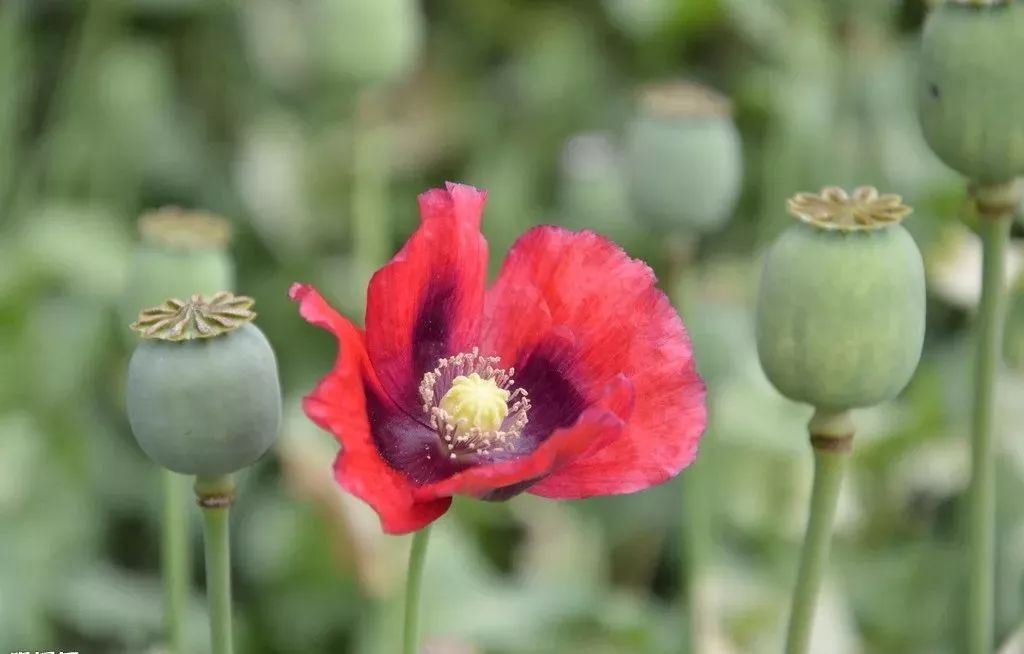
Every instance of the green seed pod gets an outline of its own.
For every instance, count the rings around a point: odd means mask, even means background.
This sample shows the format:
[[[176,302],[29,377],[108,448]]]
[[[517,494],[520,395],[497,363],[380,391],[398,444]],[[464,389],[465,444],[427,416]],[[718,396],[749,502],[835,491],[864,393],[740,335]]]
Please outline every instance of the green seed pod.
[[[799,193],[788,202],[788,210],[802,221],[786,230],[769,248],[764,264],[756,316],[756,338],[759,357],[766,375],[783,395],[825,410],[838,411],[873,405],[896,396],[910,380],[921,355],[925,324],[925,275],[922,257],[911,235],[898,223],[910,211],[896,195],[881,195],[872,187],[857,188],[852,197],[835,187],[823,189],[820,194]]]
[[[1020,0],[944,0],[931,11],[923,30],[917,94],[919,117],[925,137],[931,147],[946,164],[973,180],[984,183],[1003,182],[1024,174],[1024,65],[1024,3]]]
[[[728,219],[739,196],[742,179],[742,157],[740,136],[731,118],[731,105],[726,98],[707,88],[691,84],[680,83],[649,88],[643,93],[640,110],[627,129],[625,150],[631,200],[640,217],[659,227],[682,227],[700,233],[714,230]]]
[[[567,143],[563,152],[559,193],[559,201],[564,224],[574,229],[590,229],[607,236],[618,242],[629,239],[635,227],[629,203],[625,177],[619,155],[609,137],[598,132],[575,135]]]
[[[230,238],[230,226],[223,218],[204,212],[169,207],[145,214],[138,220],[142,240],[135,252],[129,267],[128,284],[121,304],[121,316],[125,325],[131,323],[142,308],[156,306],[167,298],[188,297],[195,293],[208,295],[234,287],[234,266],[225,248]]]
[[[253,463],[275,443],[281,419],[281,400],[275,355],[268,341],[253,323],[252,299],[223,292],[207,298],[194,294],[189,301],[169,300],[162,305],[141,313],[132,328],[144,336],[130,359],[127,383],[127,410],[131,428],[141,448],[153,461],[175,472],[207,476],[229,474]]]
[[[416,0],[320,0],[312,4],[311,16],[315,46],[324,70],[343,79],[358,83],[388,82],[407,74],[416,64],[423,40],[424,20]]]

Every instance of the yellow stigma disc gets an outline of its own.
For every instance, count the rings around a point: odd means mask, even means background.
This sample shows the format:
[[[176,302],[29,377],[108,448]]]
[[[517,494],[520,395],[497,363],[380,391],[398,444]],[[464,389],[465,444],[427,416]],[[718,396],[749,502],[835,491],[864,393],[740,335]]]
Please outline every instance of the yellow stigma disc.
[[[441,400],[440,406],[461,429],[475,428],[485,432],[498,431],[508,414],[507,402],[510,396],[510,392],[499,387],[493,379],[483,379],[476,372],[466,376],[459,376],[454,379],[451,387]]]

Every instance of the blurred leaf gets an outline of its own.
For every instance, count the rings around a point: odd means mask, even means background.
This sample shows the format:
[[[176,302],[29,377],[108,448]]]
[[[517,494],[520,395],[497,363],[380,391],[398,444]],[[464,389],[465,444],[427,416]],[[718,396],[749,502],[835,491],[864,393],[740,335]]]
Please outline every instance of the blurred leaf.
[[[44,407],[52,407],[81,397],[81,393],[88,388],[92,370],[97,369],[110,327],[108,312],[104,306],[74,300],[54,299],[35,306],[27,319],[25,343],[20,347],[28,359],[25,363],[25,369],[30,371],[29,383],[35,398],[42,401]]]
[[[50,203],[36,207],[22,225],[16,237],[25,254],[24,266],[37,270],[63,287],[83,296],[111,300],[116,299],[123,287],[126,268],[131,249],[131,242],[121,218],[103,207],[60,203]]]

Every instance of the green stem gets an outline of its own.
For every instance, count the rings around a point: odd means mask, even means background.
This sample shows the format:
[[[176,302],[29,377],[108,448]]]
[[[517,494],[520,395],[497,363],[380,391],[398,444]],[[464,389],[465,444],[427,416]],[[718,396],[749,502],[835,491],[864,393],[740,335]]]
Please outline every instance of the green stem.
[[[161,556],[165,598],[165,626],[169,654],[186,654],[185,625],[190,565],[187,490],[188,478],[165,469],[162,474],[164,501]]]
[[[682,529],[681,538],[684,548],[684,561],[683,572],[687,591],[685,612],[690,626],[690,653],[697,654],[704,649],[705,636],[714,628],[712,616],[707,613],[705,572],[712,546],[712,528],[708,500],[710,488],[707,466],[707,453],[703,451],[702,456],[690,466],[682,477],[683,506],[685,513],[681,525]]]
[[[74,147],[75,132],[94,124],[98,114],[97,97],[94,88],[94,79],[105,48],[115,39],[124,19],[125,0],[95,0],[85,4],[86,10],[82,22],[74,55],[67,64],[66,76],[58,81],[51,110],[52,124],[45,137],[43,156],[46,160],[46,177],[44,190],[56,195],[72,195],[97,172],[83,167],[82,158],[67,155]]]
[[[431,527],[428,525],[414,534],[413,538],[407,575],[407,582],[405,602],[405,614],[403,645],[402,654],[419,654],[420,599],[425,558]]]
[[[685,596],[681,598],[682,624],[689,625],[689,633],[680,638],[689,640],[689,653],[698,654],[704,649],[704,644],[715,628],[716,618],[710,613],[706,595],[706,570],[713,546],[713,532],[712,517],[707,498],[714,496],[713,479],[708,470],[710,447],[705,439],[699,458],[681,476],[681,486],[683,515],[679,527],[679,541],[681,545],[680,588],[685,589]],[[686,302],[682,280],[685,271],[691,267],[696,240],[692,235],[675,233],[670,235],[666,243],[666,286],[673,304],[681,311]]]
[[[979,227],[983,242],[982,289],[977,321],[972,422],[972,454],[971,479],[968,497],[968,536],[967,651],[971,654],[989,654],[993,648],[995,488],[994,481],[993,422],[995,377],[998,365],[1006,298],[1003,287],[1006,252],[1012,218],[1012,209],[995,215],[982,216]]]
[[[387,259],[390,246],[390,226],[387,206],[388,188],[390,184],[389,165],[389,155],[390,141],[386,126],[382,124],[379,116],[381,100],[376,91],[368,90],[361,93],[357,101],[354,124],[353,147],[352,228],[353,251],[359,274],[367,279]]]
[[[83,4],[84,12],[78,32],[61,66],[50,101],[46,106],[41,121],[40,139],[21,155],[21,160],[11,179],[5,181],[8,190],[1,206],[4,215],[21,216],[39,197],[71,193],[75,174],[82,174],[74,169],[80,158],[66,156],[68,135],[74,128],[76,121],[82,121],[95,111],[94,105],[87,96],[103,47],[113,40],[120,23],[122,0],[99,0]]]
[[[0,215],[7,215],[8,202],[15,178],[21,173],[20,158],[20,141],[26,127],[29,103],[27,99],[32,85],[32,68],[29,61],[30,39],[30,22],[27,15],[28,9],[25,3],[10,2],[0,5],[0,82],[6,91],[0,99]]]
[[[853,433],[853,425],[848,411],[835,413],[817,410],[811,420],[809,427],[814,455],[814,477],[810,508],[796,586],[794,590],[785,653],[790,654],[805,654],[808,650],[816,603],[824,571],[828,561],[832,529],[842,480],[849,456]]]
[[[211,639],[211,654],[232,654],[232,614],[229,526],[228,522],[229,508],[234,496],[234,486],[230,475],[197,479],[195,489],[203,515],[207,592]]]

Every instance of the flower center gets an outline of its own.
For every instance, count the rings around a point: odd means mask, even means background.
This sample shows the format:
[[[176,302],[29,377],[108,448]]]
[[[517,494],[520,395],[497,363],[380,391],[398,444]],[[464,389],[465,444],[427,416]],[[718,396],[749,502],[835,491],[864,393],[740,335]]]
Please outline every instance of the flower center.
[[[470,353],[463,353],[440,360],[433,371],[425,374],[419,389],[423,404],[423,409],[453,459],[470,454],[487,454],[508,450],[528,422],[527,415],[530,405],[525,389],[514,388],[513,369],[499,369],[500,358],[481,356],[475,347]]]
[[[467,376],[460,375],[454,378],[451,387],[441,400],[440,407],[463,429],[474,428],[486,431],[497,431],[508,414],[507,400],[511,397],[509,391],[498,387],[494,379],[485,379],[475,372]]]

